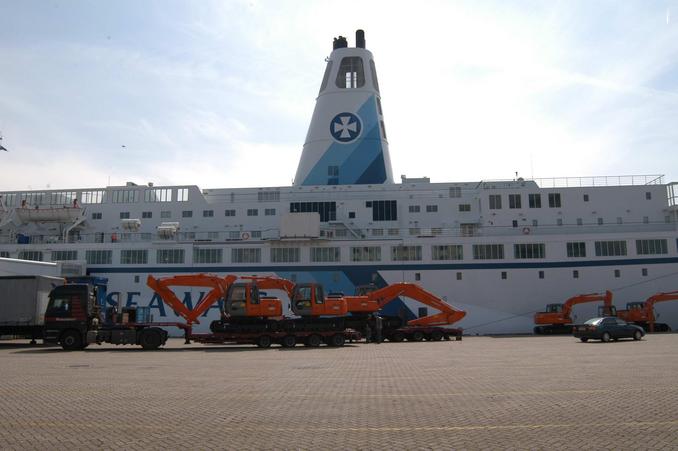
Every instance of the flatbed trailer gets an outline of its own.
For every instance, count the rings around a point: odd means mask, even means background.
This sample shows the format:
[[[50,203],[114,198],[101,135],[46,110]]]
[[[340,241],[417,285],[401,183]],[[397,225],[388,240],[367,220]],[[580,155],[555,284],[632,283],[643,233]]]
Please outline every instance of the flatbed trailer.
[[[361,333],[351,329],[346,329],[339,331],[315,331],[307,330],[285,331],[281,330],[275,331],[251,332],[223,332],[201,333],[192,333],[189,326],[185,331],[186,342],[195,341],[200,343],[223,344],[227,343],[248,344],[254,344],[261,348],[268,348],[273,344],[277,344],[285,348],[291,348],[301,343],[307,346],[316,347],[325,344],[331,347],[341,347],[347,342],[357,341],[361,339]]]

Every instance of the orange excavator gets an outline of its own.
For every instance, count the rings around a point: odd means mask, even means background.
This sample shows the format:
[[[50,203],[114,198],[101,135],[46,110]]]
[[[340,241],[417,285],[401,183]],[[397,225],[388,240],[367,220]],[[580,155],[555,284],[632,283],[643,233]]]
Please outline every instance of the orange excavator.
[[[614,310],[612,304],[612,293],[608,290],[604,294],[596,293],[578,295],[570,298],[564,303],[560,303],[548,304],[545,311],[535,313],[534,318],[535,327],[533,333],[538,334],[570,333],[572,329],[573,321],[570,316],[573,308],[576,304],[604,301],[603,309],[598,313],[603,316],[612,315]]]
[[[678,300],[678,291],[672,292],[664,292],[655,294],[651,296],[643,302],[629,302],[626,306],[626,310],[617,310],[618,317],[630,323],[633,323],[642,327],[647,331],[652,332],[667,332],[671,330],[668,324],[662,323],[656,323],[654,308],[655,303]]]
[[[347,326],[359,330],[364,330],[366,326],[375,329],[375,315],[388,303],[401,296],[408,297],[438,310],[439,313],[412,320],[405,324],[401,318],[381,315],[383,328],[383,336],[391,341],[401,341],[405,339],[419,341],[425,338],[436,341],[451,335],[460,336],[461,331],[457,329],[447,329],[439,326],[449,326],[461,320],[467,313],[454,308],[438,297],[418,285],[410,283],[397,283],[378,289],[373,285],[359,287],[355,296],[333,295],[324,296],[323,286],[316,283],[302,283],[296,284],[280,277],[244,277],[255,282],[260,289],[276,289],[285,291],[290,299],[292,312],[303,318],[320,317],[343,317]]]

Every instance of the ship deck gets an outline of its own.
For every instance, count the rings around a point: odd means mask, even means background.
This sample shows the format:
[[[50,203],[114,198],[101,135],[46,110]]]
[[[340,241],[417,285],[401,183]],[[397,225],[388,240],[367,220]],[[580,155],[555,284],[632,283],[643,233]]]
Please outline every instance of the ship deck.
[[[341,348],[258,349],[250,346],[226,346],[184,345],[182,340],[172,339],[163,351],[147,352],[128,347],[96,346],[81,352],[65,353],[56,348],[3,341],[0,345],[0,438],[3,449],[181,449],[418,449],[675,449],[678,432],[677,334],[651,335],[638,342],[581,343],[570,337],[465,337],[462,342],[354,344]]]

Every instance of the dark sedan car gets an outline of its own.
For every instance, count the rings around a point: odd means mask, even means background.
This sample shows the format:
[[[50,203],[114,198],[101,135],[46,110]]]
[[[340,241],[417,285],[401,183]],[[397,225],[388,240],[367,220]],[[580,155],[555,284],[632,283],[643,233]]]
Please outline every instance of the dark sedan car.
[[[639,340],[644,336],[645,332],[641,327],[627,323],[619,318],[613,317],[602,317],[590,319],[582,325],[577,325],[573,327],[573,335],[584,343],[590,339],[598,339],[604,342],[621,338],[632,338],[635,340]]]

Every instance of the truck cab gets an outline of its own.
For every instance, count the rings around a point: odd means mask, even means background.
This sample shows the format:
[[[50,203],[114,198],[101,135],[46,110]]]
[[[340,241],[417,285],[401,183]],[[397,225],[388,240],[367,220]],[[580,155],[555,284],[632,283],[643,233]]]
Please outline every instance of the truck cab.
[[[64,348],[69,350],[82,349],[88,345],[84,338],[88,330],[97,327],[100,321],[100,310],[96,300],[96,290],[90,289],[90,285],[84,284],[67,284],[53,289],[50,294],[45,316],[44,342],[49,343],[60,343]]]

